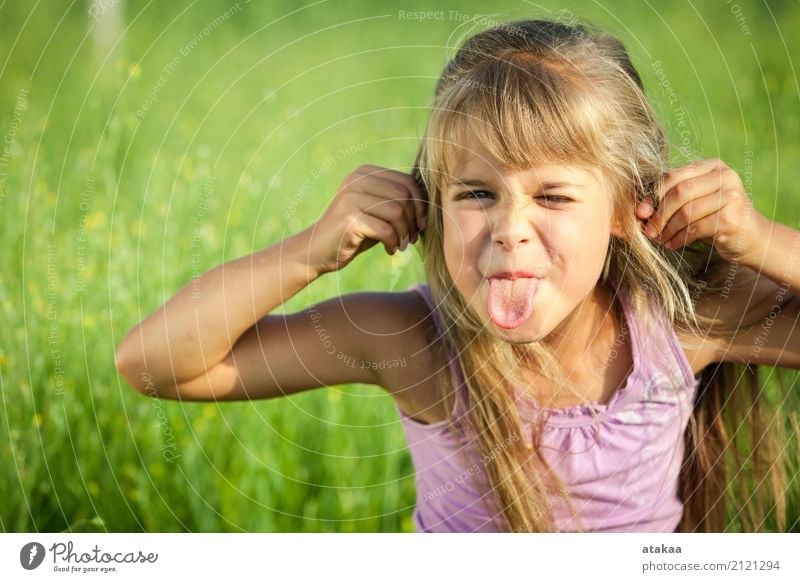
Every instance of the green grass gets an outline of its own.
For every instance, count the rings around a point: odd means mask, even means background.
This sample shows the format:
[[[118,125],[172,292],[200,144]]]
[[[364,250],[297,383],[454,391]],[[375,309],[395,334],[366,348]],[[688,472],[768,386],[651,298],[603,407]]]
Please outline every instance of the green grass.
[[[324,2],[298,10],[291,1],[247,4],[243,2],[206,35],[202,30],[236,3],[126,3],[122,40],[111,55],[94,47],[85,3],[3,3],[0,11],[0,131],[11,140],[0,191],[0,312],[0,414],[4,438],[0,439],[0,531],[410,531],[414,497],[413,470],[392,400],[376,387],[355,385],[308,391],[286,399],[246,403],[204,404],[155,401],[136,394],[116,373],[112,356],[124,333],[200,272],[278,241],[315,221],[346,174],[363,162],[409,170],[436,77],[456,41],[474,29],[449,13],[482,14],[487,3],[369,5],[363,2]],[[750,35],[745,37],[733,12],[724,4],[614,2],[569,4],[569,12],[607,26],[625,41],[661,114],[676,136],[688,130],[692,148],[743,171],[752,151],[752,196],[763,214],[797,228],[800,219],[798,86],[791,66],[800,54],[800,13],[785,4],[738,1]],[[366,289],[401,289],[423,278],[419,257],[398,265],[376,249],[343,271],[320,279],[279,308],[291,312],[336,294]],[[524,5],[509,1],[491,4],[497,20],[537,16],[568,18],[563,1]],[[685,110],[684,126],[651,66],[657,60]],[[417,22],[398,19],[398,10],[444,10],[444,19]],[[359,151],[337,156],[337,152],[364,143]]]

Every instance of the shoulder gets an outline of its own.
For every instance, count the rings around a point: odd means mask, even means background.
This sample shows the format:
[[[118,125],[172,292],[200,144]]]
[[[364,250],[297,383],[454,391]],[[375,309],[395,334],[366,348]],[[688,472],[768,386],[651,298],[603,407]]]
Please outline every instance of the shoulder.
[[[686,359],[689,363],[692,372],[695,376],[709,365],[718,361],[718,351],[715,345],[706,337],[702,337],[682,331],[676,329],[675,333],[679,340],[681,348]]]
[[[383,336],[375,340],[373,360],[379,383],[393,398],[401,410],[408,416],[425,423],[433,423],[446,418],[453,404],[452,400],[454,391],[448,356],[443,337],[439,336],[434,312],[421,292],[428,291],[425,285],[425,289],[379,294],[376,300],[385,304],[379,317]]]
[[[448,369],[443,340],[438,335],[431,308],[425,298],[419,291],[409,289],[401,292],[370,292],[363,295],[364,302],[360,311],[360,317],[373,340],[365,351],[368,355],[369,363],[376,372],[379,384],[398,400],[421,388],[429,387],[432,382],[441,380],[441,369]]]

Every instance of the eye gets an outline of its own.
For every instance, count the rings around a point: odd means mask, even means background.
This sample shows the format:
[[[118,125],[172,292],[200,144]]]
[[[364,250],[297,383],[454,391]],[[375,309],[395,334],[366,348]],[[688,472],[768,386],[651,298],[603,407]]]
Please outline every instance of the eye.
[[[547,201],[548,203],[559,204],[565,204],[573,201],[567,197],[548,194],[545,194],[537,198]]]
[[[560,205],[569,203],[573,201],[571,198],[549,194],[543,194],[543,195],[535,197],[538,200],[542,200],[550,204]],[[483,190],[473,190],[464,192],[458,195],[456,199],[483,199],[481,195],[493,196],[491,192]]]
[[[475,195],[482,194],[491,195],[491,193],[487,191],[483,190],[476,190],[472,191],[468,191],[461,194],[456,198],[461,199],[468,198],[473,199],[481,199]]]

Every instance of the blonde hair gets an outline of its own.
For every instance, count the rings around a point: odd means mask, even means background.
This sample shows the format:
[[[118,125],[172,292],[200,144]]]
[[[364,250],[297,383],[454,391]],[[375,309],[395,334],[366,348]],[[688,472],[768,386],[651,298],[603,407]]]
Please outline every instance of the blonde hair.
[[[441,192],[450,175],[450,157],[467,134],[475,136],[502,166],[521,170],[542,162],[560,162],[602,168],[612,187],[615,211],[625,236],[611,238],[600,285],[614,285],[631,300],[634,311],[644,318],[637,325],[652,325],[649,307],[658,307],[674,329],[732,337],[722,322],[702,317],[694,310],[697,298],[721,292],[728,264],[710,246],[697,242],[675,252],[651,241],[638,228],[634,212],[639,202],[650,199],[657,209],[660,183],[668,167],[668,137],[644,94],[643,84],[623,45],[614,37],[584,25],[570,25],[530,19],[499,25],[470,37],[446,65],[436,85],[430,118],[415,161],[414,176],[428,198],[428,228],[420,235],[427,281],[444,326],[446,343],[458,354],[469,400],[468,414],[449,423],[453,436],[464,430],[488,462],[482,484],[496,505],[495,526],[502,531],[555,532],[551,495],[563,495],[574,516],[578,518],[564,484],[543,458],[540,445],[543,419],[531,431],[532,450],[526,445],[514,387],[525,386],[524,371],[534,370],[551,383],[562,378],[554,356],[539,342],[512,344],[493,337],[455,288],[444,259]],[[704,369],[685,439],[686,457],[680,473],[680,493],[685,508],[679,531],[724,531],[734,492],[747,507],[742,527],[753,532],[766,527],[766,496],[775,499],[774,528],[784,528],[783,486],[786,482],[780,457],[783,422],[770,422],[756,368],[725,363]],[[729,491],[729,480],[745,483],[742,472],[751,465],[759,494],[750,497],[745,490]],[[743,425],[749,427],[750,443],[736,437]],[[737,372],[745,373],[747,385],[737,380]],[[615,297],[615,317],[623,319]]]

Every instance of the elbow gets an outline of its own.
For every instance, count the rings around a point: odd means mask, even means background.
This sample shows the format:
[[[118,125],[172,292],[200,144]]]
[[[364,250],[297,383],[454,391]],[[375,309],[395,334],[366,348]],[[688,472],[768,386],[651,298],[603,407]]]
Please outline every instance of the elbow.
[[[123,345],[120,345],[115,353],[115,366],[117,370],[121,375],[125,376],[125,371],[129,366],[128,362],[128,358],[126,353],[123,349]]]
[[[139,394],[153,398],[166,399],[172,399],[177,398],[177,389],[175,384],[156,378],[147,367],[140,353],[138,354],[125,347],[125,341],[115,352],[115,366],[118,372],[131,387]]]
[[[136,358],[131,355],[129,350],[125,346],[124,342],[117,350],[115,354],[115,366],[118,372],[130,386],[140,394],[147,396],[157,396],[153,383],[148,374],[143,368]]]

